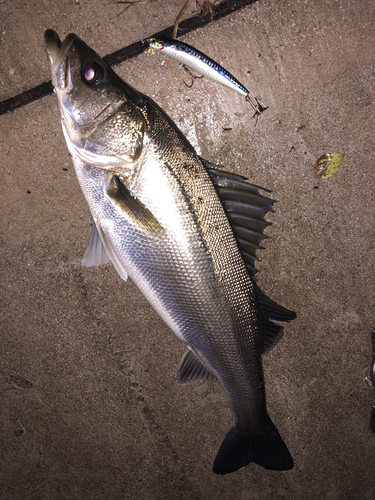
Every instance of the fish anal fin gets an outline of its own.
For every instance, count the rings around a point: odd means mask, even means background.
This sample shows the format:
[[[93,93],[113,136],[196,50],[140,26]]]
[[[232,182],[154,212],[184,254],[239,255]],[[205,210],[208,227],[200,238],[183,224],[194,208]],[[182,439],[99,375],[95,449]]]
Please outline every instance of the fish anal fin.
[[[187,347],[179,365],[178,370],[178,383],[182,384],[191,381],[199,379],[203,380],[212,381],[216,381],[217,379],[201,361],[192,350],[190,347]]]
[[[234,425],[228,432],[216,456],[213,467],[213,472],[217,474],[225,474],[233,472],[253,462],[257,463],[266,469],[280,471],[292,469],[294,465],[293,460],[287,447],[280,435],[275,426],[268,417],[269,422],[264,432],[255,434],[240,432]]]

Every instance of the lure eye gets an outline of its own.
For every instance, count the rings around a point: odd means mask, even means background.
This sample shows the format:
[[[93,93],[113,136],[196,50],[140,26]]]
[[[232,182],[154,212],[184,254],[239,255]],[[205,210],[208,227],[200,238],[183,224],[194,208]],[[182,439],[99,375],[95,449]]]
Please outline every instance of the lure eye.
[[[92,85],[96,85],[100,83],[102,81],[104,73],[103,68],[96,63],[92,62],[88,62],[85,66],[82,72],[82,78],[85,83]]]
[[[148,39],[149,46],[155,49],[162,50],[164,47],[164,43],[160,40],[154,39],[156,38],[150,38],[152,39]]]

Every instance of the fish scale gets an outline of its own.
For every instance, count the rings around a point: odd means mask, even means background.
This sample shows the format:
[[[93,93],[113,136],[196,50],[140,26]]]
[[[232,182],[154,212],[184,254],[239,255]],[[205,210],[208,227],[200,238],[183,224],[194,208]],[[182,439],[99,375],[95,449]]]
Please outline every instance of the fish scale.
[[[54,30],[47,30],[45,37],[52,78],[62,117],[63,132],[75,169],[78,181],[94,220],[89,246],[82,263],[89,266],[111,261],[124,281],[129,276],[150,304],[177,337],[187,345],[179,367],[179,382],[185,382],[199,378],[219,381],[233,409],[233,423],[222,444],[214,462],[213,471],[219,474],[231,473],[253,461],[266,468],[285,471],[293,466],[293,461],[287,448],[267,413],[262,364],[262,353],[273,346],[282,335],[283,328],[270,320],[290,321],[296,315],[266,297],[256,286],[254,262],[267,223],[263,217],[272,207],[273,201],[260,195],[258,187],[246,183],[243,177],[224,172],[200,157],[173,122],[152,100],[138,92],[120,79],[93,50],[75,35],[70,34],[62,44]]]

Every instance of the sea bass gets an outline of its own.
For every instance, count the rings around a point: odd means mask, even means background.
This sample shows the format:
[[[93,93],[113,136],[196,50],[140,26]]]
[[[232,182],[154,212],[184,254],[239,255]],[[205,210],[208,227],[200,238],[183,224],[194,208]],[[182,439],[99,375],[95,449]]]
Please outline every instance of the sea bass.
[[[169,327],[187,346],[179,367],[179,383],[197,379],[218,380],[228,398],[233,411],[233,423],[220,448],[213,465],[213,471],[218,474],[230,473],[252,462],[273,470],[287,470],[293,468],[293,460],[284,442],[267,413],[261,354],[276,343],[284,329],[271,320],[291,321],[296,315],[270,299],[256,286],[254,262],[266,225],[265,214],[272,209],[273,201],[259,193],[259,188],[246,182],[244,177],[229,173],[199,157],[179,129],[156,103],[127,84],[89,47],[74,34],[68,35],[63,44],[54,30],[46,30],[45,39],[53,84],[59,105],[63,131],[80,186],[87,201],[94,220],[89,246],[83,260],[83,265],[90,266],[111,261],[124,281],[129,276],[151,305]]]

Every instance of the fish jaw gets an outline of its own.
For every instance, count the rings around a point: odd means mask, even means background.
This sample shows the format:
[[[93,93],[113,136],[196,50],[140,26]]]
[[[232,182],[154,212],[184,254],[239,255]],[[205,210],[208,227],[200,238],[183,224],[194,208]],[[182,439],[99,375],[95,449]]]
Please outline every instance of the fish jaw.
[[[55,89],[60,91],[64,90],[67,91],[72,89],[72,84],[70,76],[69,50],[77,36],[73,34],[68,35],[63,44],[61,41],[57,33],[53,30],[48,29],[45,33],[45,48],[48,59],[52,79],[52,83]]]
[[[72,132],[71,136],[75,131],[78,135],[82,135],[83,131],[79,126],[80,122],[83,120],[78,106],[73,104],[78,100],[70,98],[70,94],[74,87],[72,79],[72,63],[74,59],[71,58],[71,48],[75,41],[80,39],[74,34],[69,34],[62,44],[57,32],[48,29],[45,33],[45,48],[49,63],[51,74],[51,78],[55,93],[57,97],[62,118],[65,123],[65,127]]]

